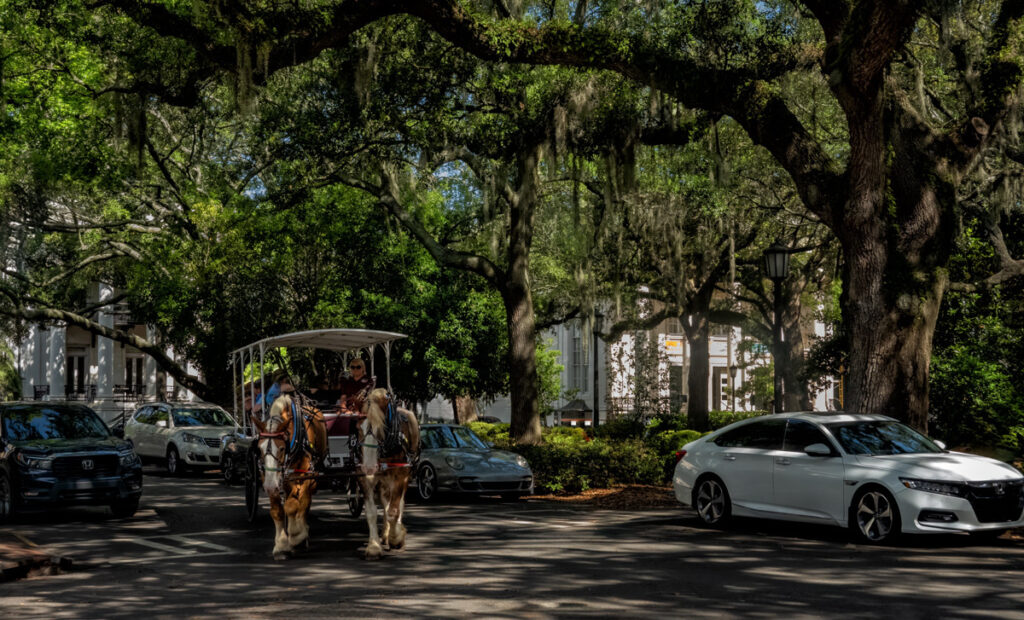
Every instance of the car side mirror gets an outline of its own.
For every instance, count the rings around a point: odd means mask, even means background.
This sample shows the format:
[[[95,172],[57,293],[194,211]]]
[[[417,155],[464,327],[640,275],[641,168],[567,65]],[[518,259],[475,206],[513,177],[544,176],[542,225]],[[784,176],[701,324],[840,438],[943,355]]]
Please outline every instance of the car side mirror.
[[[832,455],[832,451],[825,443],[817,443],[806,446],[804,451],[807,455],[815,457],[827,457]]]
[[[934,440],[935,445],[940,448],[940,449],[945,451],[947,448],[946,444],[940,440]]]
[[[166,428],[168,426],[168,422],[165,420],[158,420],[155,425],[158,427],[162,428]]]

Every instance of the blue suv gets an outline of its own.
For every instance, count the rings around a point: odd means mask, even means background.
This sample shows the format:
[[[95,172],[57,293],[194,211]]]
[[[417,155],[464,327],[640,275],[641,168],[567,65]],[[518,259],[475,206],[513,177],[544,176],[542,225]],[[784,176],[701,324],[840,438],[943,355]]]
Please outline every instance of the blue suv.
[[[0,403],[0,524],[21,510],[54,505],[108,505],[116,517],[130,517],[137,511],[142,492],[142,465],[129,442],[113,436],[95,412],[85,406],[47,402]]]

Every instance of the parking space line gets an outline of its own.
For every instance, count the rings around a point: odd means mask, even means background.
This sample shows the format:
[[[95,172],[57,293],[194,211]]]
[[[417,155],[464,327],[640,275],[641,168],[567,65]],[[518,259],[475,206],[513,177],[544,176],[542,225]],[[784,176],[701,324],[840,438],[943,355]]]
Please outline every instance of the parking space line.
[[[101,563],[114,565],[115,564],[127,564],[149,562],[158,562],[169,561],[177,559],[192,559],[206,557],[229,555],[241,552],[233,551],[215,551],[217,552],[203,553],[180,554],[170,557],[148,557],[109,559],[102,560]]]
[[[116,540],[137,544],[180,555],[196,555],[198,552],[192,549],[184,549],[182,548],[155,542],[144,538],[122,538]]]
[[[200,546],[212,548],[222,552],[232,552],[230,548],[207,541],[197,540],[192,539],[185,536],[177,535],[172,535],[164,537],[179,542],[185,545],[194,546]]]

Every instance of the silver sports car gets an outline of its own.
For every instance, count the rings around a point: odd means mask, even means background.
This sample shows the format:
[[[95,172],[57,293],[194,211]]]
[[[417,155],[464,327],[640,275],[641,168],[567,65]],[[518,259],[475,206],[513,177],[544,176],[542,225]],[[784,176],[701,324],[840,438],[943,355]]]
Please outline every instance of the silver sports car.
[[[507,498],[516,498],[533,493],[534,485],[533,474],[525,458],[515,453],[495,449],[465,426],[441,424],[426,424],[421,429],[421,452],[415,478],[418,494],[421,500],[431,500],[440,492],[453,492],[483,495],[500,495]]]

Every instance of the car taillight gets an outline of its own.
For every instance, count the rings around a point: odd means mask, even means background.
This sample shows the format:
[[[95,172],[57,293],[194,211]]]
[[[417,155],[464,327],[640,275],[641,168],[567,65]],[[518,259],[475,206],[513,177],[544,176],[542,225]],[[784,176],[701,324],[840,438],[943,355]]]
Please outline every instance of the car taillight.
[[[687,452],[686,450],[679,450],[675,452],[675,462],[677,463],[681,460],[686,456]]]

